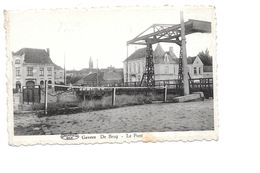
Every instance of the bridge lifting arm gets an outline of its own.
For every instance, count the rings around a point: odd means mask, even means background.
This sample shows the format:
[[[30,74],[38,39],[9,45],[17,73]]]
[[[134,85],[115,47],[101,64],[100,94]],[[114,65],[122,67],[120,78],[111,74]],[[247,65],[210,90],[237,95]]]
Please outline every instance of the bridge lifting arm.
[[[181,36],[181,24],[154,24],[148,28],[136,37],[133,39],[128,41],[126,45],[132,44],[143,45],[147,45],[145,41],[150,40],[150,43],[153,44],[161,42],[172,42],[181,45],[181,41],[179,39]],[[185,30],[185,35],[187,35],[198,32],[203,33],[210,33],[211,31],[211,23],[206,21],[202,21],[190,19],[186,22],[184,22]]]

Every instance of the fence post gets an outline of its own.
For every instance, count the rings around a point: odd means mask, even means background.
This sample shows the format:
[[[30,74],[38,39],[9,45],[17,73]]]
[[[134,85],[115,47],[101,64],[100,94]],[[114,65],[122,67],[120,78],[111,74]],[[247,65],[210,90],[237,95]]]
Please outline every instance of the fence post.
[[[45,80],[45,105],[44,114],[47,115],[47,99],[48,91],[47,80]]]
[[[35,86],[33,86],[32,91],[32,101],[34,106],[34,100],[35,102],[34,97],[34,92]]]
[[[209,98],[211,95],[210,82],[209,78],[208,77],[207,84],[208,82],[208,88]]]
[[[86,101],[85,96],[85,91],[83,91],[83,95],[84,103],[85,105],[85,99]]]
[[[23,105],[24,103],[24,96],[25,98],[24,94],[25,92],[24,91],[24,87],[23,85],[22,91],[22,95]]]
[[[41,86],[39,86],[38,94],[39,98],[39,103],[41,103]]]
[[[112,93],[112,106],[115,106],[115,98],[116,92],[116,88],[113,88]]]
[[[165,85],[164,90],[164,102],[167,102],[167,85]]]

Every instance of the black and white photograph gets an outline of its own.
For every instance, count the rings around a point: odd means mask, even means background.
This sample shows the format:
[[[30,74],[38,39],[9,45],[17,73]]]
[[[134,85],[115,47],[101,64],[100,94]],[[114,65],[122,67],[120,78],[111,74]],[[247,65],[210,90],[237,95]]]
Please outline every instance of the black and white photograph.
[[[215,8],[210,6],[195,6],[180,8],[166,6],[164,7],[124,7],[102,8],[11,11],[5,11],[5,24],[7,39],[9,104],[8,122],[9,126],[9,142],[14,145],[26,144],[79,143],[129,142],[134,141],[152,142],[168,140],[214,140],[218,139],[217,94],[217,87],[216,26]]]
[[[0,103],[1,107],[0,128],[1,172],[9,172],[44,173],[48,172],[93,173],[105,172],[124,173],[146,172],[151,173],[210,173],[234,172],[239,173],[259,173],[260,147],[260,112],[259,103],[260,93],[259,42],[260,38],[259,1],[255,0],[227,1],[195,0],[76,0],[2,0],[0,4],[0,55],[1,59],[0,68]]]

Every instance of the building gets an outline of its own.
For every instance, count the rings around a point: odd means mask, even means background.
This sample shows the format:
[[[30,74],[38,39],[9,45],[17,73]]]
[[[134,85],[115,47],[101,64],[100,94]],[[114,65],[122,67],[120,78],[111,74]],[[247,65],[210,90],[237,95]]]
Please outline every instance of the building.
[[[120,84],[124,83],[123,82],[123,71],[122,69],[120,70],[110,66],[106,69],[101,69],[96,72],[91,73],[83,77],[75,83],[75,85],[86,86],[110,86]]]
[[[117,68],[110,66],[106,68],[102,68],[98,69],[99,68],[94,68],[93,61],[91,57],[90,56],[88,68],[84,68],[80,70],[70,70],[66,71],[66,75],[67,83],[75,84],[76,85],[95,86],[97,85],[97,80],[99,84],[100,85],[109,85],[117,83],[123,83],[123,69],[121,68]]]
[[[200,56],[200,58],[203,64],[203,78],[213,78],[213,66],[212,57],[210,56]]]
[[[212,58],[210,57],[207,58],[203,57],[196,56],[194,57],[189,57],[187,58],[187,62],[189,70],[190,77],[193,79],[198,78],[211,78],[213,77],[213,73]]]
[[[154,62],[154,66],[155,80],[170,80],[177,79],[178,77],[178,59],[174,52],[172,47],[168,48],[170,50],[165,52],[162,48],[160,44],[159,43],[153,52]],[[123,62],[124,64],[124,82],[140,82],[145,71],[146,53],[146,48],[142,48],[137,50],[132,54]]]
[[[179,65],[179,58],[174,54],[172,46],[168,49],[170,50],[165,52],[159,43],[153,52],[153,56],[155,79],[156,81],[165,80],[174,80],[178,79]],[[146,48],[142,48],[137,50],[127,58],[124,62],[124,82],[140,82],[145,71],[146,52]],[[212,78],[212,58],[202,57],[196,56],[194,57],[188,57],[187,60],[188,70],[189,74],[192,79],[197,78]]]
[[[64,73],[64,69],[61,67],[55,64],[54,65],[54,78],[55,84],[64,84],[65,80],[64,82],[64,75],[65,77]]]
[[[204,66],[201,60],[198,56],[194,56],[196,57],[189,57],[187,58],[188,72],[190,76],[192,79],[197,78],[202,78],[203,76],[203,66]]]
[[[16,52],[12,52],[13,62],[13,88],[19,90],[24,86],[44,85],[44,81],[47,80],[49,85],[50,84],[54,83],[55,79],[54,78],[54,65],[50,57],[49,49],[45,50],[45,49],[44,49],[23,48]]]

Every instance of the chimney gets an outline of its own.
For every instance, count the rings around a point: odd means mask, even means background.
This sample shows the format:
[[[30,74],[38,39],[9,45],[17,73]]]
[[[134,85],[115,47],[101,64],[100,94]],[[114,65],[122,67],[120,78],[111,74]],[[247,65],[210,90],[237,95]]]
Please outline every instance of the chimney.
[[[48,55],[49,56],[50,56],[50,52],[48,47],[46,50],[46,51]]]
[[[169,47],[169,53],[173,53],[173,47]]]

